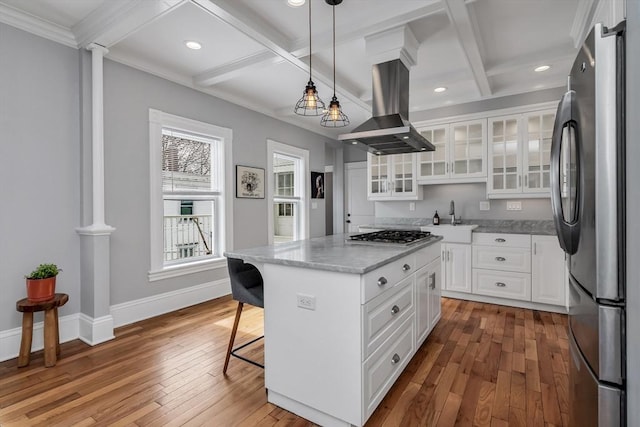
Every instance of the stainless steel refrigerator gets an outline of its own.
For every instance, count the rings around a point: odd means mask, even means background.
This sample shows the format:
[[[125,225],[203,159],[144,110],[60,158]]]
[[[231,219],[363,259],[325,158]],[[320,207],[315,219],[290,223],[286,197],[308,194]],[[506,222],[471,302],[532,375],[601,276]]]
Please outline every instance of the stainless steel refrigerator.
[[[551,161],[552,208],[560,245],[568,254],[570,290],[569,324],[570,380],[569,396],[571,425],[576,427],[597,426],[626,426],[625,378],[625,210],[624,149],[625,145],[624,22],[611,29],[598,24],[592,29],[573,64],[568,81],[569,89],[559,103],[553,134]]]

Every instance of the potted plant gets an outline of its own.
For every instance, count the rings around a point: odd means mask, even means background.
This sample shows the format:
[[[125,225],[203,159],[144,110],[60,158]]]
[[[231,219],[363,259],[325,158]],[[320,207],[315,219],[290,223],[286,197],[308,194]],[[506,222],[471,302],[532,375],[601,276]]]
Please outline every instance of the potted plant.
[[[38,302],[47,301],[54,298],[55,292],[56,277],[58,273],[62,271],[54,264],[41,264],[26,277],[27,297],[30,302]]]

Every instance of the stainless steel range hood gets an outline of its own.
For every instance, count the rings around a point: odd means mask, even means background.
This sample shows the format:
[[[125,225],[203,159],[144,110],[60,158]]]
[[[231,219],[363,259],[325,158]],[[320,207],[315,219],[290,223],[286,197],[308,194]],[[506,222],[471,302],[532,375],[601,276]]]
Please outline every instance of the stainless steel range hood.
[[[373,98],[372,113],[373,117],[354,129],[352,133],[339,135],[339,140],[353,144],[374,154],[382,155],[428,151],[434,151],[435,147],[414,128],[408,121],[409,87],[409,70],[399,59],[373,65],[372,80]]]

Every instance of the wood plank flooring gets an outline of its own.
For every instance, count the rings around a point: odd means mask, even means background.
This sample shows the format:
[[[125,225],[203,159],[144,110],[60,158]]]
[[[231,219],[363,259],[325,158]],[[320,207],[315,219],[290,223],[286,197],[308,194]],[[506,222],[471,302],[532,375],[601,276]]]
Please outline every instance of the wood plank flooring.
[[[62,353],[55,368],[43,368],[43,351],[33,353],[29,367],[17,368],[17,358],[0,364],[0,426],[87,426],[91,425],[136,426],[313,426],[310,422],[266,402],[263,370],[232,357],[226,378],[222,373],[225,351],[237,304],[228,297],[219,299],[117,329],[116,339],[92,348],[78,340],[62,344]],[[370,419],[366,426],[568,426],[568,360],[567,317],[562,315],[444,298],[442,319]],[[245,307],[236,342],[240,343],[262,334],[262,310]],[[261,343],[245,353],[260,362],[263,358]]]

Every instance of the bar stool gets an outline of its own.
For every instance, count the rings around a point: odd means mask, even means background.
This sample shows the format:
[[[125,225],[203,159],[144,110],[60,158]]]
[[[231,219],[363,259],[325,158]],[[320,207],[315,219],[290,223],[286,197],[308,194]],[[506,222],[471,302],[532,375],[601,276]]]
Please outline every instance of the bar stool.
[[[236,334],[244,303],[249,304],[257,307],[264,308],[264,288],[262,276],[259,271],[254,265],[247,263],[240,259],[231,258],[227,258],[228,269],[229,273],[233,299],[238,301],[237,309],[224,364],[223,373],[226,374],[230,358],[232,356],[259,367],[264,368],[264,366],[254,361],[237,354],[236,352],[246,347],[263,338],[264,335],[254,339],[240,346],[233,348]]]
[[[22,334],[20,350],[18,361],[18,367],[23,367],[29,365],[32,341],[33,329],[33,312],[45,311],[44,322],[44,351],[45,367],[54,367],[57,361],[57,356],[60,352],[58,317],[58,308],[64,305],[68,300],[68,294],[56,293],[53,299],[47,301],[37,302],[31,302],[27,298],[17,301],[16,306],[16,310],[23,313],[22,326]]]

